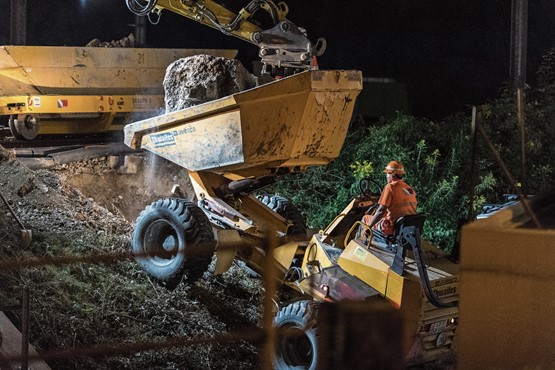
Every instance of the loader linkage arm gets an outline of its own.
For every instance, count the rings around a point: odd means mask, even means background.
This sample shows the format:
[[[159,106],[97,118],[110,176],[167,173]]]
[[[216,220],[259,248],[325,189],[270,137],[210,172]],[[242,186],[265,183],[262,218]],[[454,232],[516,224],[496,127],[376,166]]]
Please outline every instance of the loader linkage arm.
[[[322,55],[325,50],[326,44],[325,39],[319,38],[314,46],[309,40],[304,29],[298,27],[286,18],[288,11],[287,5],[283,2],[276,3],[272,0],[251,0],[246,6],[236,13],[228,9],[212,0],[125,0],[130,11],[139,16],[148,16],[151,23],[157,23],[162,11],[166,9],[180,15],[221,31],[225,34],[234,36],[259,46],[259,54],[265,70],[268,65],[274,68],[291,68],[297,70],[307,70],[313,67],[313,57]],[[260,9],[268,13],[273,25],[265,30],[252,21],[253,17]]]

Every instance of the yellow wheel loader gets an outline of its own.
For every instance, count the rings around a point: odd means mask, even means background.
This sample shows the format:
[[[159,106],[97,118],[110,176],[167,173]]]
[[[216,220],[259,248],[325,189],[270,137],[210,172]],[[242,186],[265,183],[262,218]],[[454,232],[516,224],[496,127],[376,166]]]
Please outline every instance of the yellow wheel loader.
[[[274,366],[279,369],[299,368],[313,369],[317,366],[318,308],[320,302],[383,300],[397,308],[403,317],[406,364],[425,362],[453,353],[458,319],[458,288],[457,265],[449,260],[446,254],[420,239],[425,215],[408,216],[398,221],[394,237],[380,239],[360,221],[368,208],[376,204],[379,194],[368,186],[323,230],[308,238],[303,217],[286,199],[275,195],[254,195],[278,178],[305,171],[308,167],[326,165],[337,157],[343,145],[352,116],[356,98],[362,88],[362,73],[354,70],[315,70],[312,60],[324,50],[312,44],[301,30],[285,18],[287,7],[281,2],[277,5],[270,0],[252,1],[236,14],[211,1],[127,0],[128,7],[136,14],[158,17],[167,9],[258,45],[263,64],[274,70],[284,67],[291,68],[294,73],[260,86],[198,105],[126,125],[124,129],[125,143],[132,148],[147,150],[183,167],[189,174],[196,197],[195,201],[172,197],[155,201],[141,213],[134,226],[132,248],[138,263],[161,283],[171,289],[181,282],[193,282],[206,271],[214,253],[216,257],[215,274],[226,272],[236,258],[261,274],[269,260],[278,271],[278,279],[294,300],[277,312],[273,325],[287,332],[301,335],[278,335],[274,356]],[[266,31],[251,23],[251,16],[260,9],[269,12],[274,22]]]
[[[356,97],[362,85],[361,73],[356,71],[305,71],[267,84],[210,102],[127,125],[124,129],[126,144],[135,149],[143,148],[179,165],[188,171],[196,196],[196,201],[174,198],[161,199],[148,206],[138,218],[133,232],[133,250],[139,263],[169,289],[183,281],[191,282],[201,277],[216,251],[216,274],[225,272],[236,257],[261,274],[265,259],[271,256],[279,270],[283,284],[300,295],[319,301],[335,301],[381,297],[398,307],[404,317],[409,361],[427,361],[452,352],[458,316],[457,267],[445,253],[420,241],[423,216],[405,218],[394,239],[367,241],[363,233],[357,233],[364,212],[377,201],[377,195],[367,194],[353,200],[326,229],[306,240],[304,221],[285,199],[272,195],[253,195],[256,191],[269,185],[278,177],[303,171],[310,166],[324,165],[337,157],[345,139]],[[276,315],[276,326],[287,325],[293,312],[303,315],[314,303],[297,303]],[[433,267],[424,262],[424,252]],[[276,246],[270,253],[269,245]]]

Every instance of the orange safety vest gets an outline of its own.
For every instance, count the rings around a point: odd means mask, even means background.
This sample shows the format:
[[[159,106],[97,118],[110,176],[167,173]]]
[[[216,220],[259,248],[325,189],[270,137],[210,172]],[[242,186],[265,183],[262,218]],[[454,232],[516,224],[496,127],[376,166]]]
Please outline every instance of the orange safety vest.
[[[395,180],[385,186],[378,202],[378,204],[387,207],[387,211],[381,222],[381,229],[387,234],[391,235],[394,231],[394,226],[397,219],[403,216],[416,214],[417,204],[416,193],[413,188],[402,180]]]

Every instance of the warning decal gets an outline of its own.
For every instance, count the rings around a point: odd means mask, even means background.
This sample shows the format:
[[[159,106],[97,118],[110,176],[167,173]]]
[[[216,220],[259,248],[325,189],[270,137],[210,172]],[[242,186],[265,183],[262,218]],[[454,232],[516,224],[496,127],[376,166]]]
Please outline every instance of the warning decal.
[[[364,262],[368,254],[368,252],[362,248],[357,246],[354,252],[353,251],[353,256],[357,257],[357,258],[363,262]]]
[[[57,103],[58,108],[64,108],[68,106],[68,100],[66,99],[59,99],[58,98]]]

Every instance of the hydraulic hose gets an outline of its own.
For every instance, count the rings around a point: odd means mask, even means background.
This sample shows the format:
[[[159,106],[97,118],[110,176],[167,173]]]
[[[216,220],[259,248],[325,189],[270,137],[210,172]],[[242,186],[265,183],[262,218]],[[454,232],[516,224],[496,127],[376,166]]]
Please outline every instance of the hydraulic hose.
[[[215,26],[223,32],[230,32],[235,30],[239,27],[240,23],[243,19],[248,19],[259,10],[262,6],[262,4],[268,4],[268,10],[267,10],[271,17],[274,25],[280,22],[277,12],[277,7],[274,3],[270,1],[260,0],[254,0],[245,6],[244,10],[250,15],[245,18],[239,13],[230,23],[226,25],[222,25],[217,18],[212,12],[207,9],[203,9],[204,13]]]
[[[417,240],[421,236],[415,234],[420,232],[415,227],[407,227],[407,231],[403,231],[401,236],[402,244],[399,248],[405,248],[406,244],[411,245],[419,274],[422,284],[423,291],[426,297],[434,306],[443,308],[456,306],[457,302],[444,302],[440,300],[432,289],[426,267],[422,260],[421,249]]]
[[[149,14],[155,6],[157,1],[158,0],[126,0],[126,4],[129,10],[136,15],[140,16],[144,16]]]

